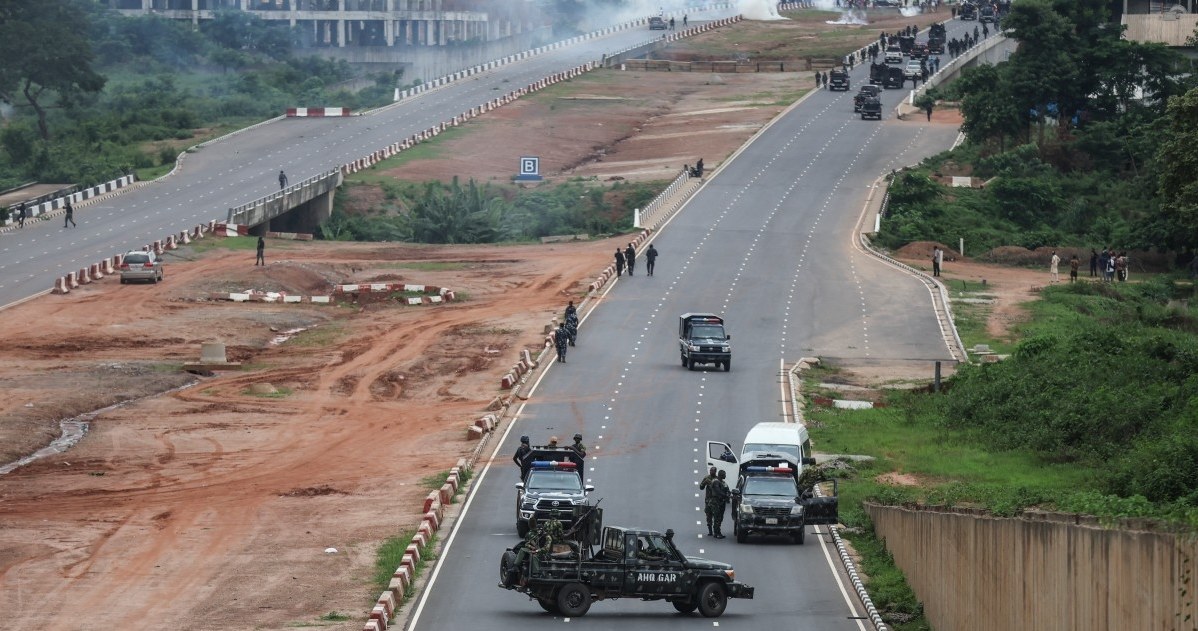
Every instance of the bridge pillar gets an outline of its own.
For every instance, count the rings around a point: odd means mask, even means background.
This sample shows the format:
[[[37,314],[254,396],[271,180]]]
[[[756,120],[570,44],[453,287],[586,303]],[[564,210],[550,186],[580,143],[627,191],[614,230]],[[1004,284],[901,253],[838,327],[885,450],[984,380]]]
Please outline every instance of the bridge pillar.
[[[271,226],[265,229],[281,232],[316,233],[318,226],[328,220],[332,214],[335,188],[331,188],[326,192],[316,196],[309,200],[280,215],[276,216],[262,225]]]

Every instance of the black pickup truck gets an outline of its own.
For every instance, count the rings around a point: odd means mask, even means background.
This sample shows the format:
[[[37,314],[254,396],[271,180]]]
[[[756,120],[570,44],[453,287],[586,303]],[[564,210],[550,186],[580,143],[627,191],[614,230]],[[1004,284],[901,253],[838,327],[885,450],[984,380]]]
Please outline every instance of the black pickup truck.
[[[850,79],[847,71],[834,69],[829,74],[829,90],[835,91],[839,90],[844,91],[848,91],[850,88]]]
[[[838,498],[834,489],[832,496],[815,496],[811,489],[800,489],[797,461],[785,454],[755,454],[753,459],[741,462],[737,486],[732,492],[732,510],[734,533],[738,543],[745,543],[750,534],[790,536],[797,544],[804,544],[807,525],[835,525],[838,521]],[[813,459],[805,459],[804,464],[815,464]]]
[[[551,550],[531,551],[524,542],[505,551],[501,558],[499,587],[523,593],[535,600],[547,612],[573,617],[585,615],[594,601],[621,598],[634,598],[647,601],[666,600],[680,613],[688,614],[698,610],[703,617],[714,618],[724,614],[728,598],[753,598],[754,588],[736,581],[732,565],[684,555],[674,546],[672,529],[665,532],[612,526],[601,527],[601,508],[592,507],[576,517],[576,524],[562,542],[554,542]]]
[[[682,366],[692,371],[697,364],[712,364],[723,367],[725,372],[730,371],[731,361],[730,335],[726,334],[724,319],[712,313],[687,313],[679,316],[679,347]]]
[[[589,503],[587,497],[594,487],[583,483],[582,473],[585,462],[582,456],[570,448],[537,446],[524,455],[521,464],[521,482],[517,483],[516,510],[517,534],[522,537],[528,533],[530,518],[538,521],[560,514],[569,514],[575,506],[585,506]],[[571,524],[567,518],[562,518],[568,528]]]

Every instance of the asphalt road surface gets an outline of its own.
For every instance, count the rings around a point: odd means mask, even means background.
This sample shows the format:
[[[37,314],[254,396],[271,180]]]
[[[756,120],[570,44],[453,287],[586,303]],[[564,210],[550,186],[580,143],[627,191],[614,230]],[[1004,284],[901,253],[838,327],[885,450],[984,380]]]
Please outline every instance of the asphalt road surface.
[[[541,78],[661,36],[642,26],[550,51],[439,87],[423,94],[365,115],[345,118],[296,118],[277,120],[237,134],[188,154],[177,173],[97,204],[75,209],[76,228],[64,229],[61,217],[26,223],[26,227],[0,234],[0,308],[50,289],[55,278],[214,219],[224,221],[229,208],[254,200],[279,189],[277,174],[283,169],[292,185],[369,154]],[[704,12],[703,17],[718,19],[732,14]],[[166,283],[170,277],[168,253]],[[518,167],[513,156],[513,174]]]
[[[718,625],[722,628],[850,630],[868,626],[825,529],[809,531],[805,546],[778,539],[735,543],[727,515],[724,541],[707,538],[697,482],[705,472],[705,440],[716,439],[740,446],[746,431],[757,422],[783,420],[783,371],[804,356],[830,356],[855,360],[921,360],[951,360],[924,284],[852,248],[852,232],[875,177],[950,147],[958,134],[954,127],[892,120],[894,106],[907,90],[884,92],[885,121],[862,121],[851,109],[856,85],[867,81],[868,65],[853,70],[853,92],[813,92],[713,175],[653,242],[660,253],[654,277],[646,277],[642,258],[633,277],[618,279],[583,325],[565,364],[554,363],[480,474],[462,517],[448,535],[446,551],[409,617],[408,629],[541,629],[563,622],[523,595],[497,588],[500,553],[518,541],[515,530],[516,467],[509,460],[522,433],[541,445],[553,434],[566,443],[575,432],[583,432],[589,451],[585,480],[596,487],[606,523],[674,531],[682,553],[734,563],[738,579],[756,587],[755,600],[732,600]],[[732,372],[709,367],[691,372],[681,366],[676,334],[678,314],[704,311],[724,315],[733,338]],[[696,614],[679,615],[665,602],[618,601],[594,603],[583,623],[630,629],[690,628],[707,622]]]

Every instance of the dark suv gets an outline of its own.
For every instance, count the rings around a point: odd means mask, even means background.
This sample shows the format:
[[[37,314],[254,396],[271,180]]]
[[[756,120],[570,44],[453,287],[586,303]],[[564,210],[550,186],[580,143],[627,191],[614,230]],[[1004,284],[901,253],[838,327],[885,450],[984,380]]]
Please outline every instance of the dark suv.
[[[862,105],[868,100],[878,98],[881,92],[881,87],[870,84],[861,86],[858,93],[854,97],[854,112],[862,112]]]
[[[649,30],[667,30],[668,26],[665,20],[660,17],[656,16],[649,18]]]
[[[843,70],[832,70],[829,74],[829,89],[847,91],[850,89],[850,83],[849,74]]]

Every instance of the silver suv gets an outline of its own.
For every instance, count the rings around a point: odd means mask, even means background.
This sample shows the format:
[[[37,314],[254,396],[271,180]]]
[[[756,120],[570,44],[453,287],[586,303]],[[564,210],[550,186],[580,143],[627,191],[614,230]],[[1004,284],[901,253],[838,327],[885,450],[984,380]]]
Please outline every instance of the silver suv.
[[[125,254],[119,268],[120,272],[120,280],[122,284],[135,280],[144,280],[156,283],[164,279],[163,260],[152,252],[142,251],[132,251]]]

